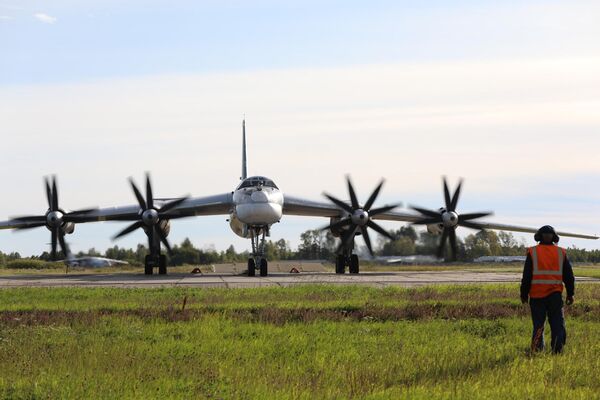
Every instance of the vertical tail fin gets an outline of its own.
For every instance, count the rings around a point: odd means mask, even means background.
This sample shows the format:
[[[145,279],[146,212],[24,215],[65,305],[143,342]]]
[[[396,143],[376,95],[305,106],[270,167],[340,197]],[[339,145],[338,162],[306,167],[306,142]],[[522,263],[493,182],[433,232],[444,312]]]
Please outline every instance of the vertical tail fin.
[[[246,144],[246,140],[245,121],[245,117],[243,120],[242,129],[243,133],[242,154],[242,174],[240,179],[242,180],[247,178],[247,165]]]

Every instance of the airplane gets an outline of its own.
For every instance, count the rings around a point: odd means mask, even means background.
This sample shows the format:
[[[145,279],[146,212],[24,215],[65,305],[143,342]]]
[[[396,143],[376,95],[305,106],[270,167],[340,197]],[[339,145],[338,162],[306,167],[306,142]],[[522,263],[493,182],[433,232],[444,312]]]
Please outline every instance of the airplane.
[[[68,257],[62,261],[70,268],[75,267],[80,267],[99,268],[110,267],[118,265],[129,265],[129,263],[125,261],[107,258],[103,257],[91,256],[83,256],[79,257]]]
[[[329,219],[329,223],[321,229],[330,231],[341,240],[337,252],[335,270],[336,274],[344,274],[347,266],[350,274],[358,274],[360,270],[358,255],[354,253],[356,236],[362,236],[368,251],[374,255],[369,230],[374,231],[387,238],[393,240],[392,236],[375,221],[393,221],[426,226],[429,232],[441,235],[437,256],[441,258],[449,240],[452,260],[456,260],[457,248],[456,228],[463,227],[479,230],[485,229],[535,233],[538,229],[526,227],[478,221],[492,212],[458,214],[457,207],[462,185],[462,180],[451,196],[445,177],[443,181],[444,206],[436,210],[413,206],[411,212],[397,211],[400,204],[374,206],[384,183],[382,179],[364,204],[359,202],[352,181],[347,176],[347,184],[350,201],[343,201],[327,193],[323,193],[328,202],[309,200],[283,193],[272,179],[262,176],[247,176],[246,125],[242,120],[242,164],[241,181],[232,192],[200,197],[154,198],[150,175],[146,174],[145,197],[132,179],[128,179],[138,204],[124,206],[89,209],[67,212],[59,206],[56,178],[46,180],[46,192],[49,208],[43,215],[23,216],[0,222],[0,229],[10,229],[23,230],[45,226],[51,233],[51,255],[55,258],[59,244],[64,254],[70,254],[64,235],[73,233],[76,224],[103,221],[127,221],[131,223],[112,238],[117,239],[141,228],[148,237],[149,253],[145,258],[145,275],[152,275],[157,267],[159,275],[168,273],[166,255],[161,252],[161,245],[171,254],[171,247],[167,239],[170,232],[170,220],[195,216],[227,215],[230,227],[235,234],[251,241],[252,251],[248,263],[248,276],[255,276],[258,269],[260,276],[268,276],[268,261],[265,256],[265,243],[273,225],[280,222],[283,216],[321,217]],[[557,232],[563,236],[598,240],[597,236],[565,232]]]

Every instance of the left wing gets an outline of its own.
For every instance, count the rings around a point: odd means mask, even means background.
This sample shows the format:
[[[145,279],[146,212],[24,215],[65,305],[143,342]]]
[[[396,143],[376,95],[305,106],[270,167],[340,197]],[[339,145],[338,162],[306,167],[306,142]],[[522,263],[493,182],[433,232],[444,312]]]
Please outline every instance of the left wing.
[[[293,196],[284,195],[283,215],[290,215],[314,217],[339,217],[345,214],[343,210],[331,203],[312,201]],[[372,217],[375,220],[382,220],[404,222],[415,222],[423,217],[413,213],[408,213],[396,211],[389,211]]]
[[[331,203],[312,201],[293,196],[284,195],[284,202],[283,213],[287,215],[293,215],[315,217],[339,217],[344,215],[345,211]],[[423,219],[422,215],[412,213],[397,211],[389,211],[372,217],[373,220],[379,220],[405,222],[413,223]],[[508,231],[528,233],[533,233],[537,232],[537,228],[526,227],[504,224],[478,221],[476,225],[480,225],[483,229]],[[560,236],[597,240],[599,236],[583,234],[566,232],[556,232]]]
[[[536,233],[538,230],[538,228],[533,228],[510,225],[497,223],[481,222],[476,223],[484,228],[482,229],[494,230],[509,231],[527,233]],[[556,231],[557,235],[561,236],[578,238],[596,240],[600,237],[592,235]]]

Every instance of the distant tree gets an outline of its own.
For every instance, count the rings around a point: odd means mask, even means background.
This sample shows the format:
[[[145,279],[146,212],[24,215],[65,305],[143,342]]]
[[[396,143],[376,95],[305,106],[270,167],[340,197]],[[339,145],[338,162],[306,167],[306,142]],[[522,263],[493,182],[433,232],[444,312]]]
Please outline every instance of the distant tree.
[[[331,259],[334,257],[336,248],[336,239],[330,231],[314,230],[309,230],[302,233],[300,238],[301,240],[296,257],[300,259]]]

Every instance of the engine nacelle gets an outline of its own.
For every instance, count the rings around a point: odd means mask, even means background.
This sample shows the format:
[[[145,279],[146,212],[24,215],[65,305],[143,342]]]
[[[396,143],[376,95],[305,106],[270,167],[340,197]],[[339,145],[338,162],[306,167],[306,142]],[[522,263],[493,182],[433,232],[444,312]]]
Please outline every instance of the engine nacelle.
[[[441,224],[433,224],[427,225],[427,231],[432,234],[436,235],[440,235],[443,231],[444,227],[444,225],[440,223]]]
[[[167,236],[168,236],[170,232],[170,220],[160,220],[158,224],[162,229],[166,237]]]
[[[75,228],[75,224],[72,222],[65,222],[61,228],[65,234],[71,234],[73,233]]]
[[[250,238],[250,229],[248,229],[248,225],[245,224],[238,219],[235,215],[231,215],[229,221],[230,227],[235,234],[243,238]]]

